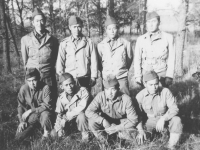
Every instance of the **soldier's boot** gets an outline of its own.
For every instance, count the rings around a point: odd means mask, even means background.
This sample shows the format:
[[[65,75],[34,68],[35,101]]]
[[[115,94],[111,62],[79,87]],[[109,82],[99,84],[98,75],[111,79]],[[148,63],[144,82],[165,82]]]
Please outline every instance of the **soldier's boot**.
[[[168,146],[167,147],[172,150],[175,150],[175,147],[179,141],[181,134],[175,133],[170,133],[170,137],[168,142]]]

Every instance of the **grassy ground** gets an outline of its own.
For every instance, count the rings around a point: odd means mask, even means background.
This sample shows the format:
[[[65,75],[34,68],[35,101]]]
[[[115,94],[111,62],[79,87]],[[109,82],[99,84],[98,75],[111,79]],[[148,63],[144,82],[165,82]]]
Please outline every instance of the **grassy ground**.
[[[14,149],[19,150],[42,150],[40,149],[57,150],[67,149],[74,150],[90,150],[97,149],[95,150],[105,149],[109,150],[114,149],[123,150],[127,149],[144,150],[157,150],[162,149],[162,146],[167,142],[168,138],[167,134],[163,137],[158,136],[151,142],[147,142],[142,146],[137,145],[136,141],[126,141],[118,139],[110,141],[111,145],[99,143],[94,137],[90,142],[86,143],[81,143],[81,134],[75,131],[70,135],[62,139],[49,139],[48,141],[44,142],[41,141],[42,132],[40,130],[36,131],[35,135],[29,140],[20,145],[16,144],[13,139],[14,138],[18,123],[17,114],[17,103],[16,99],[18,91],[20,87],[24,82],[24,70],[16,65],[15,55],[12,53],[12,66],[13,74],[5,75],[2,71],[2,62],[0,59],[0,150],[10,150]],[[170,88],[177,100],[180,110],[180,115],[183,121],[184,125],[184,132],[179,145],[177,149],[184,150],[200,150],[200,134],[199,136],[200,128],[200,89],[199,84],[191,78],[191,74],[194,72],[196,67],[198,63],[198,59],[200,55],[199,45],[191,45],[187,46],[184,52],[184,68],[185,74],[183,78],[175,81],[173,85]],[[130,71],[129,76],[131,95],[133,99],[140,89],[137,86],[134,82],[133,77],[133,66]],[[134,42],[137,36],[130,37],[129,35],[124,35],[124,37]],[[100,39],[96,38],[92,39],[97,42]],[[97,92],[97,88],[94,88],[93,93]],[[100,82],[98,82],[98,86],[100,86]]]

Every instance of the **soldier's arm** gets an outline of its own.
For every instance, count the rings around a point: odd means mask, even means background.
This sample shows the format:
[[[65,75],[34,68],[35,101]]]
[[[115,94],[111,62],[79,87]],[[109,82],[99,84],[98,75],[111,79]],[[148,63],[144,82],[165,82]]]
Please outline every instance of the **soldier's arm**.
[[[40,104],[37,108],[32,108],[32,110],[31,108],[32,112],[40,113],[46,110],[51,110],[52,108],[52,100],[51,93],[50,89],[48,85],[46,85],[43,89],[43,102],[41,103]]]
[[[60,44],[57,58],[56,67],[56,72],[58,75],[62,75],[60,74],[64,73],[65,67],[66,56],[65,43],[63,43],[66,41],[62,41],[64,42],[61,42],[61,44]]]
[[[175,51],[175,49],[173,37],[171,34],[168,38],[169,45],[168,46],[169,54],[168,54],[167,69],[166,76],[172,78],[173,78],[174,74],[175,66],[175,54],[176,56]]]
[[[26,65],[28,60],[28,56],[29,50],[26,44],[26,42],[25,37],[22,37],[21,42],[21,49],[22,57],[25,69],[26,67]]]
[[[164,116],[163,116],[165,119],[165,121],[171,120],[170,119],[178,114],[179,110],[177,106],[175,97],[173,95],[170,90],[166,88],[165,91],[166,89],[165,94],[165,98],[168,109]]]
[[[18,102],[18,110],[17,108],[18,112],[18,116],[20,123],[23,122],[22,115],[27,109],[26,108],[26,102],[24,94],[23,88],[21,88],[18,94],[17,100]]]
[[[102,61],[102,57],[101,48],[100,44],[98,44],[97,49],[98,63],[98,68],[100,72],[103,70]]]
[[[54,46],[53,50],[54,52],[52,57],[53,63],[53,64],[56,68],[56,62],[58,54],[59,44],[58,38],[57,40],[55,37],[54,41],[53,45],[54,43],[53,47]]]
[[[130,42],[128,42],[127,47],[127,65],[128,69],[130,69],[133,59],[133,50]]]
[[[140,47],[141,45],[139,37],[136,42],[135,50],[134,55],[134,72],[135,78],[142,77],[142,65],[141,67],[142,63],[142,51]]]
[[[133,105],[132,101],[130,97],[126,97],[127,100],[126,101],[125,107],[127,118],[128,119],[124,122],[120,124],[120,130],[129,129],[127,128],[135,127],[137,125],[138,121],[138,116],[136,112],[135,107]]]
[[[66,116],[67,114],[67,119],[69,115],[70,120],[74,118],[78,115],[79,115],[79,113],[83,111],[85,108],[86,110],[86,107],[89,101],[89,95],[88,91],[84,88],[81,92],[81,98],[80,96],[81,100],[78,105],[78,106],[73,109],[72,111],[68,112],[67,112]]]
[[[90,65],[91,69],[91,78],[97,78],[98,72],[98,60],[97,51],[96,47],[93,42],[90,42],[91,57],[91,67]]]
[[[101,102],[102,102],[100,92],[93,100],[90,104],[86,110],[86,111],[85,113],[89,120],[90,119],[94,119],[96,123],[97,122],[99,124],[101,124],[104,118],[97,113],[100,111],[101,104],[100,106]]]

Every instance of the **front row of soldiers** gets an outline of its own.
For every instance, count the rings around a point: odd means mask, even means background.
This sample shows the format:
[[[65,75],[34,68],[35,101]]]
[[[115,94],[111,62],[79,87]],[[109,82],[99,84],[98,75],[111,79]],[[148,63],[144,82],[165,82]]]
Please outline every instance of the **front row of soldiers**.
[[[61,137],[68,134],[68,132],[76,125],[78,129],[82,134],[82,141],[89,141],[89,133],[93,133],[96,138],[100,140],[106,140],[107,135],[117,134],[120,139],[134,139],[133,132],[138,131],[137,138],[139,144],[142,144],[147,138],[146,133],[153,133],[154,130],[158,132],[164,132],[168,127],[170,134],[168,145],[168,148],[173,149],[179,140],[183,127],[180,119],[177,115],[179,110],[177,106],[176,101],[170,90],[159,85],[159,76],[153,71],[149,71],[143,75],[144,89],[138,93],[136,97],[137,101],[133,101],[128,95],[120,91],[120,86],[118,81],[115,77],[111,75],[105,80],[103,80],[104,90],[96,95],[96,96],[92,101],[88,90],[84,87],[77,85],[72,75],[68,73],[60,74],[59,81],[60,87],[63,91],[58,98],[55,111],[52,108],[52,95],[49,86],[40,81],[40,75],[36,68],[29,68],[26,72],[26,84],[22,86],[18,95],[18,112],[20,123],[17,130],[16,136],[16,140],[23,140],[35,129],[38,124],[40,124],[44,130],[43,134],[43,138],[46,138],[50,136],[57,137]],[[55,112],[57,113],[56,122],[53,121],[53,116]]]

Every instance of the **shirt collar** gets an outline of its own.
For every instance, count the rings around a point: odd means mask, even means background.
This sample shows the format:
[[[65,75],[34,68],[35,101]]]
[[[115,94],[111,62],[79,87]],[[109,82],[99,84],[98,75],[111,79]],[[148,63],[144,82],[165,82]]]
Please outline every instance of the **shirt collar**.
[[[118,37],[115,38],[111,40],[108,36],[107,38],[106,36],[105,41],[106,42],[108,43],[112,41],[117,41],[118,39]]]
[[[153,33],[151,33],[147,32],[145,36],[145,38],[151,38],[149,37],[153,35],[155,37],[152,39],[161,39],[162,37],[162,33],[159,29],[157,32]]]
[[[104,90],[105,97],[107,102],[108,101],[109,101],[113,103],[118,101],[122,100],[122,93],[119,92],[121,91],[118,91],[117,96],[114,101],[113,99],[112,101],[107,98]]]
[[[45,29],[44,32],[43,31],[42,35],[38,33],[37,32],[34,28],[34,32],[33,30],[35,36],[37,36],[35,37],[41,39],[46,35],[47,31]]]
[[[73,42],[76,40],[78,41],[82,39],[82,36],[81,36],[76,39],[74,38],[75,37],[71,36],[72,43]]]

